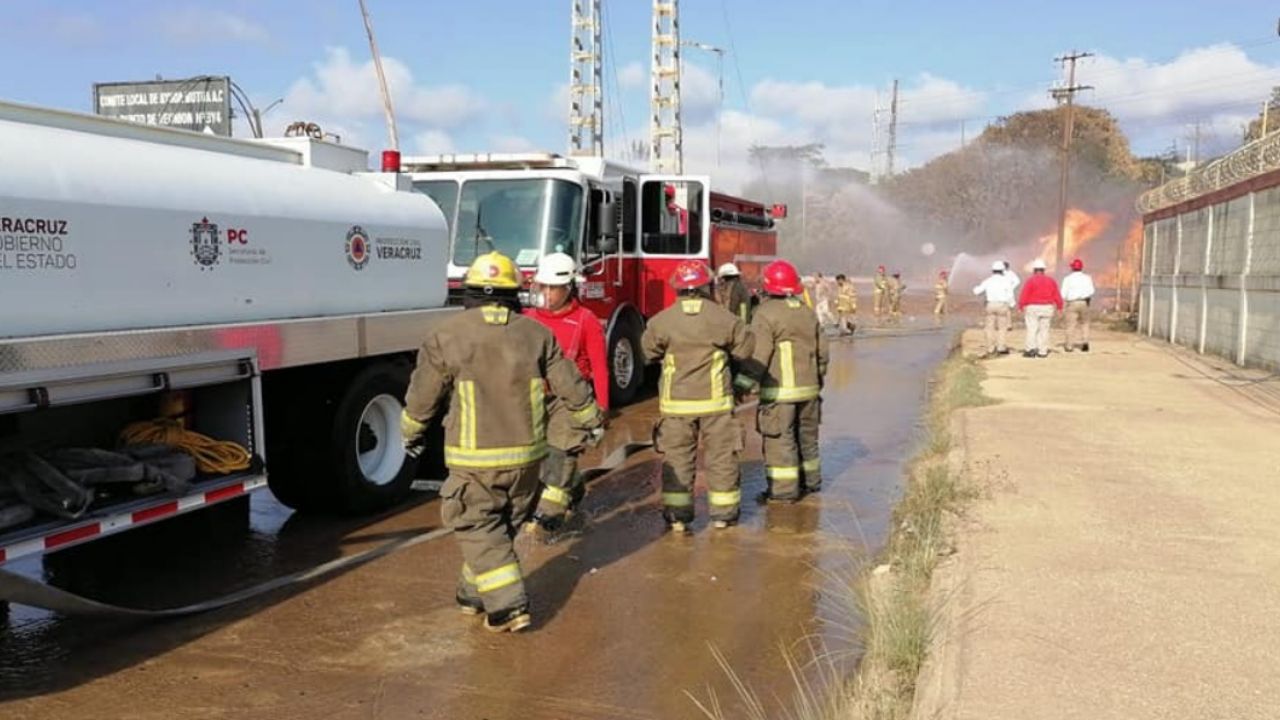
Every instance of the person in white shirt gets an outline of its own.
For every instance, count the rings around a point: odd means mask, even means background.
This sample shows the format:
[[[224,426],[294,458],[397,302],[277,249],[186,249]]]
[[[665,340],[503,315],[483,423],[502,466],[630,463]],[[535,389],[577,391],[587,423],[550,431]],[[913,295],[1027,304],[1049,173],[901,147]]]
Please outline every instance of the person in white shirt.
[[[1065,306],[1066,324],[1065,351],[1070,352],[1074,351],[1073,337],[1079,336],[1080,342],[1079,347],[1084,353],[1090,350],[1090,302],[1096,291],[1091,277],[1083,271],[1083,261],[1076,257],[1071,263],[1072,272],[1065,277],[1062,284],[1062,293]]]
[[[1007,335],[1010,324],[1011,310],[1015,303],[1014,286],[1006,274],[1005,264],[996,260],[992,265],[992,275],[987,278],[972,291],[976,295],[984,295],[986,304],[985,329],[986,351],[983,357],[1010,354],[1007,345]]]

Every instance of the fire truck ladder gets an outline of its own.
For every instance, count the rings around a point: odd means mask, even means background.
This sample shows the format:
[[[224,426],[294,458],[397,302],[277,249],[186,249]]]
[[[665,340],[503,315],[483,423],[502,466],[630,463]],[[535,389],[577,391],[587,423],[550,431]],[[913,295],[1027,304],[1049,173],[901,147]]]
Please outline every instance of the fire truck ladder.
[[[571,72],[569,88],[569,155],[574,156],[604,156],[603,92],[603,57],[601,0],[572,0],[571,55]]]
[[[681,116],[681,52],[678,11],[678,0],[655,0],[653,6],[650,148],[651,166],[656,173],[683,174],[683,150]]]

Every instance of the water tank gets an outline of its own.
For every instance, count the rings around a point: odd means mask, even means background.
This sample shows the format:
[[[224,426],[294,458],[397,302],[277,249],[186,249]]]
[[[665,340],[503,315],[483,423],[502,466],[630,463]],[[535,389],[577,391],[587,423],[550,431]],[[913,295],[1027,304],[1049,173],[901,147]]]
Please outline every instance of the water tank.
[[[447,231],[442,213],[428,197],[397,186],[397,176],[341,172],[307,165],[303,152],[165,129],[139,127],[100,118],[0,104],[0,338],[379,312],[444,306],[446,293]]]

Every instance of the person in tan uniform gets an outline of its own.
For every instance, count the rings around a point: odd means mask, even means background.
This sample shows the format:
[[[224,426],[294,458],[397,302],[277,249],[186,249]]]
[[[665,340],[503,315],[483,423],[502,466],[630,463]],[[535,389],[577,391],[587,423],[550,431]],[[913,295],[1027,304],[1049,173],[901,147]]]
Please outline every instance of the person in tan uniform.
[[[743,323],[749,323],[751,304],[750,295],[741,278],[741,272],[733,262],[723,264],[718,268],[715,289],[716,301],[722,306],[741,319]]]
[[[724,529],[738,522],[741,501],[739,459],[743,431],[733,415],[735,388],[750,384],[749,380],[731,378],[732,368],[750,360],[753,347],[752,337],[744,322],[710,299],[711,272],[700,260],[680,263],[670,279],[679,296],[674,304],[652,318],[641,339],[646,363],[661,362],[659,409],[662,417],[655,428],[655,449],[663,455],[662,488],[663,515],[673,533],[686,534],[694,518],[693,492],[699,448],[703,453],[708,491],[709,513],[715,527]]]
[[[455,531],[464,559],[455,599],[464,614],[486,614],[485,627],[495,632],[516,632],[529,626],[532,621],[513,539],[520,524],[526,519],[539,489],[539,467],[548,452],[546,437],[548,391],[565,406],[575,427],[598,434],[604,418],[593,398],[592,388],[563,354],[550,330],[519,313],[519,272],[510,259],[494,251],[477,257],[465,276],[467,309],[443,321],[422,345],[406,396],[401,430],[411,455],[420,451],[427,425],[448,405],[445,421],[445,461],[450,473],[441,491],[443,523]]]
[[[948,273],[945,269],[939,272],[939,276],[935,283],[934,291],[935,297],[934,315],[936,320],[940,323],[946,314],[948,309],[947,305],[948,301],[949,287]]]
[[[856,329],[857,293],[855,286],[844,274],[839,274],[836,279],[837,283],[836,303],[837,323],[837,330],[842,334],[853,335]]]
[[[873,280],[873,313],[877,323],[881,318],[886,308],[886,298],[888,291],[888,280],[885,266],[879,265]]]
[[[757,308],[751,329],[756,342],[752,361],[744,369],[744,374],[761,385],[757,417],[758,429],[761,434],[768,487],[764,499],[794,503],[805,493],[819,492],[822,482],[819,449],[819,427],[821,420],[821,393],[828,362],[828,343],[815,315],[796,295],[801,289],[798,273],[790,263],[778,259],[766,267],[763,273],[765,291],[769,297]]]
[[[895,271],[887,282],[887,294],[888,308],[891,319],[894,323],[900,322],[901,316],[901,304],[903,292],[905,291],[905,286],[901,279],[901,273]]]

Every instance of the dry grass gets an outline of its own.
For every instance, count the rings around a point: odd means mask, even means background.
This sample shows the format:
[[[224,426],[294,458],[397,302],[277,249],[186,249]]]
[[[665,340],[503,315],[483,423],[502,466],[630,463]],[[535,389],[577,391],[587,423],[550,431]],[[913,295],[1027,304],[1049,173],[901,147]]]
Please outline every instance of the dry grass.
[[[950,419],[956,409],[991,404],[980,388],[985,373],[979,365],[957,353],[943,364],[935,383],[920,455],[912,461],[906,493],[894,512],[895,528],[877,563],[869,563],[852,549],[846,571],[826,578],[841,590],[833,597],[838,615],[850,618],[849,626],[863,652],[856,675],[844,678],[836,661],[825,658],[821,648],[806,648],[818,667],[817,682],[805,673],[795,653],[783,647],[783,656],[792,672],[793,700],[773,714],[741,679],[718,650],[711,649],[733,685],[739,710],[730,714],[712,691],[706,703],[689,696],[710,720],[785,718],[789,720],[903,720],[910,716],[917,677],[925,661],[937,621],[936,609],[930,604],[928,591],[932,574],[941,559],[953,552],[946,520],[979,495],[974,486],[952,472],[947,458],[952,446]]]

